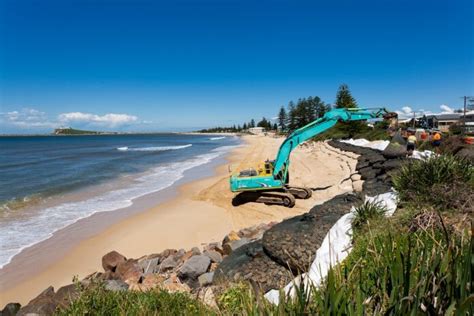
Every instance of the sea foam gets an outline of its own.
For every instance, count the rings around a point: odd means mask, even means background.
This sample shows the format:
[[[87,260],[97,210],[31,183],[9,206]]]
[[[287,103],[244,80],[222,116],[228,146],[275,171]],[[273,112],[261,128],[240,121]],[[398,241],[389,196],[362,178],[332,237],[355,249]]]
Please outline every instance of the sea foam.
[[[51,237],[54,232],[72,224],[83,218],[88,217],[98,212],[109,212],[131,206],[134,199],[168,188],[184,176],[184,172],[195,167],[208,163],[232,149],[239,146],[221,146],[208,153],[199,155],[182,162],[168,163],[155,167],[133,180],[131,184],[124,188],[113,190],[101,195],[81,201],[64,203],[53,207],[46,208],[38,212],[36,216],[9,223],[7,227],[0,227],[2,231],[0,235],[0,268],[11,261],[14,256],[26,248]],[[179,146],[168,146],[175,148]]]
[[[186,144],[188,145],[170,146],[163,146],[149,147],[145,147],[131,148],[126,146],[122,147],[118,147],[117,150],[122,151],[158,151],[177,150],[187,148],[192,146],[192,144]]]

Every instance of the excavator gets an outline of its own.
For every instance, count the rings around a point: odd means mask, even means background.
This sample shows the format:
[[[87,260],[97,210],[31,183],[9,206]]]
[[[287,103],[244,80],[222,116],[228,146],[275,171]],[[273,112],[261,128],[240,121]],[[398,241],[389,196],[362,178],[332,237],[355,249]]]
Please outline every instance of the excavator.
[[[331,128],[339,121],[345,122],[384,118],[382,119],[386,120],[393,119],[397,114],[392,112],[388,112],[385,108],[367,109],[355,108],[343,108],[330,110],[321,117],[307,125],[293,131],[284,141],[280,147],[275,160],[268,160],[254,167],[238,171],[232,174],[230,178],[230,188],[232,192],[238,193],[233,199],[232,204],[235,206],[248,202],[253,202],[281,205],[292,208],[295,204],[295,199],[309,199],[312,195],[312,190],[309,188],[293,186],[289,185],[289,175],[290,155],[293,149],[313,137]]]

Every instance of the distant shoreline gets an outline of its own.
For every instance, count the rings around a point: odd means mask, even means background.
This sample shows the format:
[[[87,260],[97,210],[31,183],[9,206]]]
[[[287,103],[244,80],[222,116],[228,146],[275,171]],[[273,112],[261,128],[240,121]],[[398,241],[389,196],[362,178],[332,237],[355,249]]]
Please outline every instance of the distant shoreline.
[[[105,132],[104,133],[96,134],[93,133],[89,134],[68,134],[70,135],[62,134],[55,134],[51,133],[49,134],[0,134],[0,138],[19,137],[69,137],[92,136],[115,136],[138,135],[145,135],[169,134],[192,135],[215,135],[230,136],[234,136],[239,133],[226,133],[222,132],[222,133],[217,132],[213,133],[188,132],[126,132],[128,133],[120,132],[113,132],[109,133]]]

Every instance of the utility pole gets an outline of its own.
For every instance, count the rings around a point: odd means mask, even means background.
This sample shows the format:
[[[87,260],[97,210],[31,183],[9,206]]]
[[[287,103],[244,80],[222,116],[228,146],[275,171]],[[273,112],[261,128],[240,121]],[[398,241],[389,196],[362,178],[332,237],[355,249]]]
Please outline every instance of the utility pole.
[[[463,136],[465,134],[466,126],[466,116],[468,104],[468,102],[474,102],[474,97],[472,96],[463,96],[462,98],[464,99],[463,114],[462,125],[461,132]]]

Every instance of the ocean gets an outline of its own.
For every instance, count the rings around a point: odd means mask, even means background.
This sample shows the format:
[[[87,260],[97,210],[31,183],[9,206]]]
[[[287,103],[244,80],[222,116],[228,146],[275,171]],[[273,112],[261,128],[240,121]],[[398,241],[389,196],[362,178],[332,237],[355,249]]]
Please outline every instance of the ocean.
[[[56,231],[97,212],[108,212],[131,206],[134,199],[168,188],[184,177],[186,171],[202,167],[217,159],[241,143],[238,137],[230,136],[188,135],[178,134],[149,134],[145,135],[59,136],[0,137],[0,268],[6,264],[23,249],[48,238]]]

